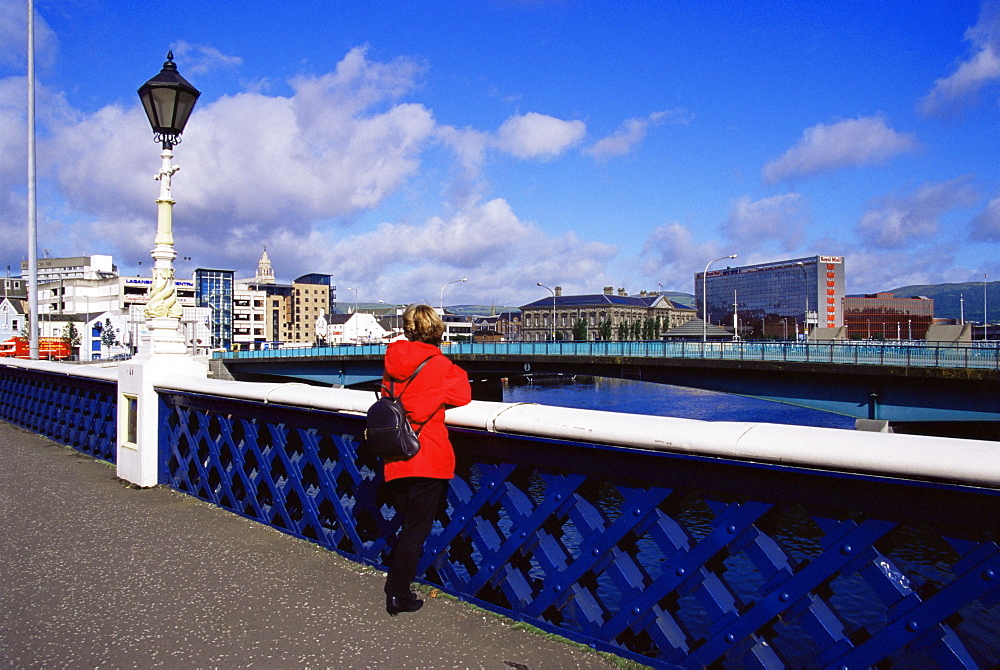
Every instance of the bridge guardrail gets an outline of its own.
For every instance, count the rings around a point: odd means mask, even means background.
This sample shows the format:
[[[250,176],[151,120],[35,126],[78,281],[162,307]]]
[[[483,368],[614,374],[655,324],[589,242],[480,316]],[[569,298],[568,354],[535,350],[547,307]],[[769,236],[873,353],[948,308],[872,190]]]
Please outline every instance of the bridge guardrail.
[[[428,541],[420,569],[424,581],[494,611],[655,667],[870,667],[879,663],[904,667],[987,667],[1000,662],[1000,457],[993,444],[891,435],[747,424],[723,424],[677,419],[627,421],[627,415],[526,405],[475,402],[447,413],[459,461],[445,509]],[[307,386],[177,379],[158,388],[168,413],[162,446],[163,470],[171,486],[369,564],[381,565],[391,548],[386,539],[398,526],[393,510],[378,498],[378,463],[358,445],[370,393]],[[936,481],[948,468],[951,483]]]
[[[55,362],[19,360],[10,359],[0,364],[0,419],[21,426],[94,457],[113,463],[117,461],[117,370],[113,368],[104,369]]]
[[[449,352],[465,354],[527,354],[531,355],[699,358],[709,358],[725,360],[750,360],[887,365],[918,367],[932,367],[1000,369],[1000,342],[981,345],[898,344],[861,342],[841,343],[810,343],[754,341],[728,342],[647,341],[622,341],[590,342],[564,341],[560,342],[499,342],[453,343],[444,348]],[[385,346],[366,344],[328,347],[308,347],[217,353],[218,358],[270,358],[367,355],[384,353]]]

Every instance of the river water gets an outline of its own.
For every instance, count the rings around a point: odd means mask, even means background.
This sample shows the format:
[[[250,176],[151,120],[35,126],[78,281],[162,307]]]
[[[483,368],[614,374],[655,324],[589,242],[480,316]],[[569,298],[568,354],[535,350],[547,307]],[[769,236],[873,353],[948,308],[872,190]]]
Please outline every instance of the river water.
[[[775,402],[711,391],[638,381],[595,377],[592,382],[552,383],[537,383],[521,386],[509,385],[504,388],[504,402],[527,402],[556,406],[714,421],[760,422],[849,429],[854,430],[854,418]]]
[[[853,430],[855,419],[848,417],[767,401],[709,391],[629,380],[594,378],[585,382],[538,383],[504,386],[504,400],[508,402],[527,402],[557,406],[715,421],[763,422]],[[964,641],[981,667],[1000,667],[1000,607],[975,601],[965,607],[957,618]],[[907,538],[904,549],[897,548],[897,559],[919,583],[932,583],[941,588],[953,579],[949,562],[941,560],[942,539],[907,530],[897,535]],[[848,618],[853,626],[867,625],[874,631],[884,626],[885,608],[859,577],[834,579],[840,614]],[[806,633],[792,625],[783,628],[782,648],[790,667],[812,667],[818,663],[811,650],[814,644]],[[751,562],[736,563],[731,556],[726,575],[731,587],[754,594],[761,578]],[[892,663],[899,667],[933,667],[933,660],[914,649],[894,653]],[[655,558],[646,562],[654,566],[665,559],[656,545],[643,549]],[[786,542],[795,542],[796,529],[789,528],[784,536]],[[599,591],[614,588],[599,581]],[[616,499],[603,501],[610,508],[617,504]],[[642,549],[646,546],[640,541],[637,545]],[[708,635],[707,629],[698,633]]]

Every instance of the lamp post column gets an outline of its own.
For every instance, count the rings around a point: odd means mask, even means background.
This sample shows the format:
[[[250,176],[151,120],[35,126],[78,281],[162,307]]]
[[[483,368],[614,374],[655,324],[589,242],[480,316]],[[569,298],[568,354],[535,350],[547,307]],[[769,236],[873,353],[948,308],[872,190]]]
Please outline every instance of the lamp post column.
[[[163,141],[162,166],[155,179],[160,181],[160,194],[156,202],[158,206],[157,231],[151,255],[154,261],[152,284],[149,300],[143,311],[150,334],[150,354],[187,354],[187,347],[179,330],[180,320],[184,311],[178,301],[174,277],[173,261],[177,256],[174,246],[172,227],[172,209],[175,202],[171,196],[171,177],[180,167],[170,164],[173,155],[171,142]]]
[[[137,356],[119,366],[117,409],[117,456],[116,471],[119,478],[140,486],[156,486],[159,482],[159,402],[155,387],[160,380],[172,375],[207,376],[207,364],[189,355],[185,339],[179,328],[183,310],[178,300],[174,277],[173,262],[177,255],[173,246],[171,177],[179,168],[171,164],[173,152],[197,98],[201,94],[178,74],[170,52],[160,74],[146,82],[138,91],[156,140],[162,144],[161,167],[155,179],[161,182],[157,201],[157,230],[151,255],[154,262],[149,300],[143,312],[149,334],[142,342]]]

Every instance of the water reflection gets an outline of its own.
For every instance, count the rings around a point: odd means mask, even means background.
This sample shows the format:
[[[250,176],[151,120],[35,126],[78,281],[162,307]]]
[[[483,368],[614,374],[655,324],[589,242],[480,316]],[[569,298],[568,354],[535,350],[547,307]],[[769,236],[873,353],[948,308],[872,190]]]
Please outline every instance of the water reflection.
[[[715,421],[747,421],[850,429],[854,428],[854,418],[764,400],[698,389],[629,380],[596,377],[593,382],[518,386],[510,385],[504,389],[504,400],[508,402],[528,402],[556,406]]]

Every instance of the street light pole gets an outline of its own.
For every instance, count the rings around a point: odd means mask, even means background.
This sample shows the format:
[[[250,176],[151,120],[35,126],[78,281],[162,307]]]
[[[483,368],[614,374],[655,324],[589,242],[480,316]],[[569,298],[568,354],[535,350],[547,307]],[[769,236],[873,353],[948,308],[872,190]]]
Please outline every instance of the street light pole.
[[[808,274],[805,268],[804,263],[800,261],[795,264],[803,270],[804,282],[805,307],[803,329],[804,334],[808,337],[809,298],[808,279]]]
[[[455,280],[445,283],[441,288],[439,299],[440,306],[443,318],[444,313],[443,300],[443,294],[445,287],[449,285],[454,283],[458,283],[467,282],[469,278],[464,278]]]
[[[984,342],[987,338],[988,323],[987,314],[987,284],[988,274],[984,274],[984,284],[983,288],[984,300],[984,313],[983,324],[984,328],[983,335]]]
[[[180,167],[171,164],[173,146],[180,144],[180,137],[200,93],[178,73],[172,55],[169,51],[161,72],[137,90],[154,133],[155,140],[162,143],[161,168],[155,179],[160,181],[160,193],[156,202],[158,206],[157,231],[151,256],[154,260],[152,284],[149,300],[143,311],[150,334],[150,353],[184,354],[188,350],[179,326],[183,311],[177,297],[172,261],[176,258],[172,228],[172,208],[175,202],[171,194],[171,177]]]
[[[355,314],[357,314],[358,308],[358,290],[359,289],[355,288],[348,287],[347,290],[355,292],[354,311]]]
[[[706,266],[703,275],[703,342],[707,342],[707,325],[708,321],[707,306],[707,273],[711,264],[721,260],[738,258],[736,254],[732,254],[730,255],[721,257],[711,260]]]
[[[178,168],[170,164],[173,147],[177,144],[200,92],[178,74],[171,52],[161,71],[137,90],[157,142],[162,144],[162,166],[156,178],[160,183],[156,237],[151,254],[154,260],[153,277],[149,300],[143,312],[149,334],[137,356],[119,366],[118,382],[116,472],[118,477],[141,487],[159,485],[159,428],[162,422],[159,399],[155,389],[158,382],[169,376],[186,375],[195,378],[206,378],[207,362],[188,354],[188,345],[179,329],[183,311],[178,299],[172,262],[177,257],[173,247],[171,178]]]
[[[556,307],[556,297],[553,289],[539,282],[536,282],[536,286],[548,289],[552,295],[552,306],[550,335],[551,341],[555,342],[555,329]]]

